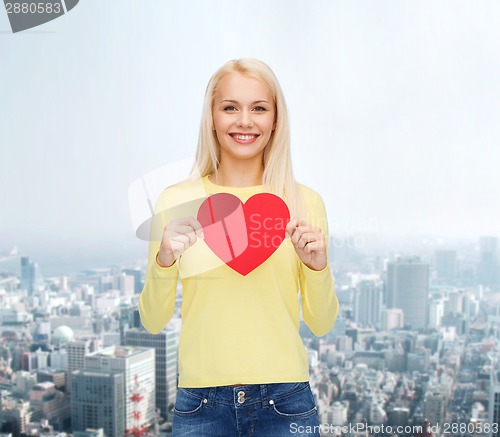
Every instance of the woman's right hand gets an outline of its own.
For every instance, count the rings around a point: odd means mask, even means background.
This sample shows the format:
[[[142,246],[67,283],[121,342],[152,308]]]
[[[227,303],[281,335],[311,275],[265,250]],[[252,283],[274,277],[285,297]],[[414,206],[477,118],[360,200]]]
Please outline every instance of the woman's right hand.
[[[197,237],[204,238],[203,234],[203,230],[200,222],[193,217],[183,217],[172,221],[164,227],[160,248],[156,258],[157,263],[162,267],[170,267],[179,258],[182,253],[196,242]]]

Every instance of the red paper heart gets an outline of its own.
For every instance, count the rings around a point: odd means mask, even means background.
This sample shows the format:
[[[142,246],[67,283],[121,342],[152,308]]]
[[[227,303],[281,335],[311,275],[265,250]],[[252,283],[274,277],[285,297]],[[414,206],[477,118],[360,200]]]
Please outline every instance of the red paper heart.
[[[204,235],[204,241],[219,258],[235,271],[245,276],[269,258],[281,244],[285,237],[285,229],[290,217],[288,207],[280,197],[269,193],[259,193],[249,198],[245,204],[237,197],[228,193],[218,193],[208,197],[199,208],[197,218],[203,227]]]

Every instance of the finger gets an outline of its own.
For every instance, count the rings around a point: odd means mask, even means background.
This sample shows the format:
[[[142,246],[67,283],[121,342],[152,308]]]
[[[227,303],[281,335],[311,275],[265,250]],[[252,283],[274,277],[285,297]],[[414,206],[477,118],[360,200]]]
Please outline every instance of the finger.
[[[298,226],[295,231],[291,237],[292,242],[295,246],[296,245],[304,233],[311,233],[313,230],[313,228],[309,226]]]
[[[303,233],[297,243],[296,246],[300,248],[305,248],[308,243],[314,242],[318,240],[318,235],[314,233],[306,232],[308,233]]]
[[[164,232],[163,230],[162,238],[160,246],[168,250],[172,250],[172,248],[170,242],[170,230],[168,229],[168,225],[164,227]]]
[[[297,226],[310,226],[310,225],[306,220],[301,218],[302,219],[297,219]]]
[[[296,228],[298,220],[294,218],[292,218],[288,223],[285,229],[285,237],[287,238],[292,236]]]
[[[187,225],[182,225],[178,224],[171,227],[169,233],[170,237],[172,238],[179,235],[187,235],[191,238],[189,239],[194,239],[192,243],[193,245],[196,240],[196,236],[197,236],[203,239],[204,238],[203,229],[194,230],[191,226]]]
[[[171,239],[171,243],[175,242],[179,243],[183,245],[183,251],[189,248],[190,246],[190,239],[188,235],[178,235]]]
[[[304,246],[304,251],[308,253],[314,252],[317,253],[322,253],[325,251],[325,247],[323,243],[320,241],[314,241],[306,244],[305,248]]]
[[[186,217],[187,221],[186,223],[194,232],[197,236],[203,239],[204,237],[203,228],[201,224],[198,220],[193,217]]]
[[[194,217],[188,216],[190,217],[185,217],[185,222],[182,224],[185,224],[191,227],[195,232],[201,230],[202,230],[202,226],[200,222],[196,219]]]
[[[175,224],[177,225],[173,225],[170,227],[170,231],[172,236],[181,235],[186,235],[190,233],[194,234],[194,230],[191,226],[184,224]]]

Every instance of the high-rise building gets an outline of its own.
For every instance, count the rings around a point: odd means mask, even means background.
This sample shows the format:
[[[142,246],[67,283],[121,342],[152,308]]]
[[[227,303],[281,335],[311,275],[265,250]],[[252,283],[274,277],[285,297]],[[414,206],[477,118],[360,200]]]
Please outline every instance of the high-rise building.
[[[463,290],[453,290],[448,292],[447,296],[448,298],[445,307],[444,315],[462,313],[464,304],[464,294],[465,294]]]
[[[37,263],[33,261],[28,257],[25,256],[20,258],[21,264],[21,289],[27,290],[29,296],[31,296],[37,287],[43,284],[43,279],[41,275],[40,270]]]
[[[155,355],[156,373],[155,378],[156,408],[160,410],[161,416],[167,420],[170,419],[170,413],[175,402],[177,391],[177,354],[178,340],[179,332],[166,329],[157,334],[152,334],[142,328],[129,329],[125,333],[125,346],[131,346],[155,348]]]
[[[422,262],[419,257],[404,257],[398,259],[394,262],[389,262],[387,268],[387,299],[386,303],[388,308],[402,308],[404,315],[406,324],[410,325],[412,329],[425,328],[428,323],[427,319],[428,313],[427,308],[429,297],[429,264]]]
[[[84,368],[84,356],[91,352],[91,345],[90,340],[83,340],[81,341],[75,341],[69,342],[66,346],[67,353],[68,357],[68,373],[71,373],[76,370],[80,370]]]
[[[500,372],[497,366],[492,366],[491,377],[490,393],[489,402],[489,422],[493,428],[494,427],[491,437],[500,437]]]
[[[479,241],[480,249],[479,278],[481,284],[487,286],[493,286],[498,285],[499,278],[498,251],[498,238],[489,236],[482,236]]]
[[[457,252],[454,250],[448,250],[440,249],[435,251],[435,264],[436,276],[438,280],[441,280],[446,282],[450,282],[456,279],[457,271]]]
[[[86,371],[111,374],[116,373],[123,373],[124,377],[126,429],[132,429],[136,423],[136,419],[133,415],[140,414],[141,425],[146,424],[150,424],[154,421],[155,415],[155,350],[151,348],[143,348],[128,346],[112,346],[89,354],[84,357]],[[140,394],[141,398],[140,402],[134,403],[131,399],[136,389],[136,380],[140,386]]]
[[[119,323],[120,335],[120,344],[125,346],[125,334],[127,330],[135,328],[142,328],[139,311],[137,305],[129,305],[125,306],[120,306],[120,319]]]
[[[84,369],[84,359],[85,355],[90,353],[94,351],[98,345],[95,341],[88,339],[83,340],[67,342],[66,348],[67,354],[68,382],[67,387],[70,392],[72,386],[71,381],[72,373],[77,370],[81,370]]]
[[[355,322],[365,327],[374,327],[380,323],[383,297],[383,284],[381,281],[369,280],[361,280],[355,289],[354,300]]]
[[[424,401],[424,418],[434,427],[437,423],[441,429],[445,417],[445,410],[446,404],[444,394],[438,391],[428,391],[425,396]]]
[[[105,435],[109,437],[121,437],[124,435],[126,423],[125,378],[124,373],[101,373],[82,370],[77,370],[72,374],[71,385],[71,407],[72,427],[74,431],[84,431],[89,428],[92,429],[103,428]]]
[[[428,318],[428,327],[436,329],[441,326],[442,318],[444,314],[445,302],[441,296],[436,298],[431,298],[428,305],[428,309],[429,313]]]

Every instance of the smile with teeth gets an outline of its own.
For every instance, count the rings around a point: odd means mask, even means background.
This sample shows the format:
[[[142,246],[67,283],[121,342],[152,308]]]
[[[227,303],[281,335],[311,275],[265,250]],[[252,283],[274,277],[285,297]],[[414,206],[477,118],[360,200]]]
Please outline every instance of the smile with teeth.
[[[258,134],[241,134],[231,133],[230,136],[238,142],[246,143],[251,142],[252,142],[260,135]]]

